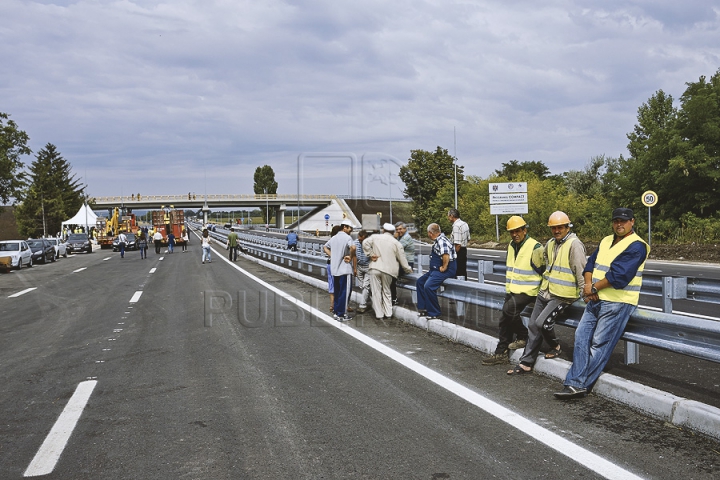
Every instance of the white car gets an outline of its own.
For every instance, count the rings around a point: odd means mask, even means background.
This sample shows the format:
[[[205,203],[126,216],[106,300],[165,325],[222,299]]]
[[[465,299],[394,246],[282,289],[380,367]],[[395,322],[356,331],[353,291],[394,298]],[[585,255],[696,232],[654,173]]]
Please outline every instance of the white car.
[[[67,247],[66,243],[62,241],[62,239],[54,237],[48,238],[47,239],[55,248],[56,258],[59,258],[61,256],[67,258]]]
[[[32,251],[26,241],[22,240],[8,240],[4,241],[0,241],[0,268],[4,269],[8,272],[11,268],[20,269],[24,264],[32,268]]]

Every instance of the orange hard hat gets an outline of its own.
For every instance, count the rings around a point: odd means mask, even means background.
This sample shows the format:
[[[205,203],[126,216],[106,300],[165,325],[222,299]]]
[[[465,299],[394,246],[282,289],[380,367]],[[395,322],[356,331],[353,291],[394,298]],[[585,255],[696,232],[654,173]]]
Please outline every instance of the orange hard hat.
[[[548,222],[548,226],[552,227],[553,226],[570,225],[571,222],[567,214],[561,211],[554,211],[550,216]]]
[[[515,230],[516,229],[525,226],[527,226],[527,224],[523,218],[519,216],[515,215],[515,216],[510,217],[507,222],[507,228],[506,226],[507,231]]]

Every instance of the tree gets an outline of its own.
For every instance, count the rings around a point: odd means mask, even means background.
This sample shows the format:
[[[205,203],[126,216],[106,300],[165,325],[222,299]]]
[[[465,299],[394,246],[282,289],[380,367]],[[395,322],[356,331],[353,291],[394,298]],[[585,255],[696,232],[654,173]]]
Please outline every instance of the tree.
[[[73,216],[82,205],[84,201],[83,188],[71,173],[70,164],[62,157],[53,144],[48,143],[44,148],[39,151],[30,167],[30,182],[27,188],[20,196],[21,203],[16,210],[16,219],[21,236],[34,237],[53,234],[60,231],[62,221]]]
[[[275,180],[275,174],[273,168],[265,164],[263,167],[257,167],[254,174],[254,194],[262,194],[275,195],[277,192],[278,184]],[[263,207],[262,209],[265,214],[265,223],[270,224],[270,215],[269,208]]]
[[[499,177],[506,177],[510,182],[517,181],[517,178],[521,172],[530,172],[537,176],[541,180],[543,180],[550,177],[550,171],[546,165],[541,161],[529,161],[519,162],[516,160],[512,160],[501,164],[503,168],[494,172]]]
[[[29,138],[27,134],[23,131],[19,130],[15,122],[9,119],[9,115],[4,113],[0,112],[0,201],[4,204],[8,202],[11,198],[16,198],[19,192],[24,185],[25,174],[21,170],[24,165],[20,159],[21,155],[28,155],[32,153],[31,149],[27,145]]]
[[[437,217],[437,212],[432,212],[427,209],[443,187],[452,187],[454,192],[455,159],[446,150],[438,146],[435,152],[420,150],[412,150],[408,164],[400,167],[399,176],[405,185],[404,195],[413,200],[413,213],[416,225],[426,225],[444,218],[444,213]],[[457,170],[459,191],[464,180],[462,167],[458,165]],[[451,207],[454,203],[448,203],[444,208]]]

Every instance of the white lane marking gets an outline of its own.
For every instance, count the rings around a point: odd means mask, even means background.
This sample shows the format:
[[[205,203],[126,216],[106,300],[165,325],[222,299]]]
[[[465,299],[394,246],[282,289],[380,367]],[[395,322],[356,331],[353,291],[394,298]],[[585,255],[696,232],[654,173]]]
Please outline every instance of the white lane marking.
[[[647,272],[651,272],[658,273],[663,271],[661,270],[647,269],[647,268],[642,271]]]
[[[159,257],[159,261],[165,260],[164,259],[164,257]]]
[[[46,475],[52,472],[70,437],[97,383],[96,379],[80,383],[63,411],[28,467],[24,473],[24,477]]]
[[[712,320],[720,320],[720,318],[718,317],[707,316],[705,315],[675,310],[673,310],[673,314],[688,316],[698,318]],[[640,308],[656,311],[662,311],[663,309],[658,307],[646,306],[640,306]]]
[[[276,288],[221,256],[229,264],[257,283],[274,292],[288,301],[309,312],[327,323],[429,380],[439,386],[467,401],[561,454],[608,479],[641,479],[641,478],[606,459],[572,442],[476,392],[367,336],[344,323],[338,322],[325,313]]]
[[[107,257],[102,260],[105,261],[112,259],[114,257]]]
[[[78,269],[77,269],[73,271],[73,273],[77,273],[87,269],[87,267],[83,267]]]
[[[130,300],[130,303],[134,303],[138,302],[143,292],[141,291],[136,291]]]
[[[148,272],[151,274],[156,273],[154,272],[158,269],[154,267]]]
[[[19,292],[16,293],[8,296],[8,298],[13,298],[18,297],[24,294],[32,291],[38,288],[36,287],[31,287],[33,288],[28,288]]]

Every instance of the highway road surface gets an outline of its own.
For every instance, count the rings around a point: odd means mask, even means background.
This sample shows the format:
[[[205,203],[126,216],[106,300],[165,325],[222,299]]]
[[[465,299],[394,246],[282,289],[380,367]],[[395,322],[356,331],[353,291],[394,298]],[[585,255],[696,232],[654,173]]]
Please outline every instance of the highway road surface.
[[[368,315],[342,325],[328,317],[328,294],[244,260],[233,265],[214,253],[213,263],[202,265],[197,241],[188,253],[154,254],[142,261],[137,251],[120,254],[100,250],[0,276],[0,479],[35,477],[54,479],[141,479],[416,478],[420,479],[641,478],[711,479],[720,476],[720,443],[670,426],[596,396],[569,403],[552,399],[560,383],[540,376],[507,377],[502,369],[479,367],[482,354],[393,320],[379,325]]]

